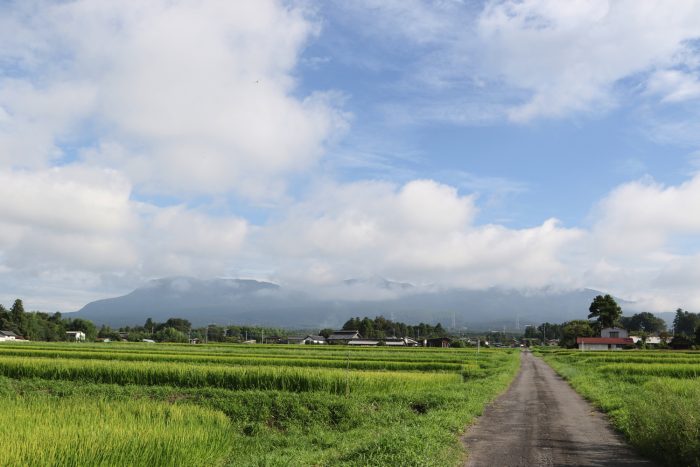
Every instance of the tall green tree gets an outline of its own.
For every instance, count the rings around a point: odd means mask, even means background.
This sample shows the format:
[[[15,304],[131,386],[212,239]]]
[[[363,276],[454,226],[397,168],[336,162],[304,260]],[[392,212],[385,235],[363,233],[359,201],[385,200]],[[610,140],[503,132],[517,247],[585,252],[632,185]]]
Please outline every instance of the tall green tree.
[[[619,322],[622,312],[621,308],[611,295],[607,294],[604,296],[599,295],[595,297],[590,306],[588,318],[591,319],[595,318],[599,327],[603,328],[616,326]]]
[[[695,330],[700,324],[700,315],[678,308],[673,322],[675,335],[694,336]]]
[[[560,347],[572,348],[576,347],[576,337],[590,337],[595,335],[595,331],[589,322],[585,320],[574,320],[563,324],[562,323],[561,332]]]
[[[652,334],[657,334],[666,330],[666,322],[662,319],[657,317],[651,313],[647,312],[643,312],[632,315],[631,317],[625,317],[621,318],[622,326],[631,331],[643,331]]]

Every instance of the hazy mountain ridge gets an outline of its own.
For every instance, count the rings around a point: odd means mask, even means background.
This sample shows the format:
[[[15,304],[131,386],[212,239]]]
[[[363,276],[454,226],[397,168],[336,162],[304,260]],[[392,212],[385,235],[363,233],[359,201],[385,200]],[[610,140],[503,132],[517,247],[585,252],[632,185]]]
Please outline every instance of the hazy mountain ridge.
[[[124,296],[94,301],[85,306],[74,315],[90,319],[99,324],[118,326],[141,324],[149,317],[161,322],[170,317],[186,318],[196,325],[211,324],[259,324],[300,328],[337,327],[353,316],[384,316],[407,322],[440,322],[449,327],[454,319],[457,328],[481,329],[506,327],[513,330],[518,322],[522,330],[526,324],[538,324],[544,321],[557,322],[573,319],[585,319],[591,299],[602,292],[588,289],[565,292],[524,293],[513,290],[491,289],[485,290],[439,289],[389,281],[385,279],[350,279],[339,285],[346,293],[335,299],[326,294],[287,289],[276,284],[262,281],[243,279],[215,279],[205,280],[186,277],[173,277],[154,280]],[[364,299],[363,291],[370,286],[392,291],[392,296]]]

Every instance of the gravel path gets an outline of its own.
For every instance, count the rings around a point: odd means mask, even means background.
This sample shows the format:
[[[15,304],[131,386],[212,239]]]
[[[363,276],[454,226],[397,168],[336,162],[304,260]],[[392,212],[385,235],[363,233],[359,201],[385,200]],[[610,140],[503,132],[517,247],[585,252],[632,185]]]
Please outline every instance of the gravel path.
[[[506,393],[489,406],[464,437],[464,441],[469,454],[466,466],[480,467],[541,466],[655,466],[652,462],[642,459],[631,450],[619,434],[614,431],[604,415],[595,409],[578,394],[542,360],[525,351],[522,355],[520,372]]]

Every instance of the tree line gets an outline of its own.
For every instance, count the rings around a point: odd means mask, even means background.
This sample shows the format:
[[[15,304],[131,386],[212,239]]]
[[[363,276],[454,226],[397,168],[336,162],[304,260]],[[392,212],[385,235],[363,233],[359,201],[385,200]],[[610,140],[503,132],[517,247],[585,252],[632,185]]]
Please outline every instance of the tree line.
[[[356,317],[352,318],[345,322],[342,328],[344,330],[357,330],[363,338],[369,338],[404,337],[422,338],[437,337],[445,337],[447,333],[440,323],[433,325],[427,324],[422,322],[417,325],[409,325],[405,323],[392,321],[382,316],[378,316],[373,319],[366,317],[362,318]],[[333,330],[321,330],[327,332]]]
[[[97,329],[91,321],[79,318],[64,318],[59,311],[52,314],[36,311],[26,312],[21,299],[16,299],[9,309],[0,304],[0,330],[11,331],[25,339],[43,341],[67,341],[66,331],[83,331],[88,339],[94,339],[97,335]]]

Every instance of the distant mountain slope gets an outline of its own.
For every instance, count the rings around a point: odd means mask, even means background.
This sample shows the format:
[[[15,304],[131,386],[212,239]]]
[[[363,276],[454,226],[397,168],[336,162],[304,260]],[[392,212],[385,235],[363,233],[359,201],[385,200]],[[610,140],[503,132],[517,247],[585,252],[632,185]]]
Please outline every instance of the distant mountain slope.
[[[441,322],[446,326],[451,326],[453,317],[458,328],[481,329],[515,329],[517,319],[522,330],[526,324],[538,324],[544,321],[557,322],[573,319],[585,319],[590,302],[600,292],[588,289],[567,292],[545,293],[532,293],[495,289],[477,291],[458,289],[438,290],[378,279],[345,281],[333,289],[334,294],[322,293],[315,294],[285,289],[275,284],[255,280],[227,279],[204,280],[185,277],[174,277],[154,280],[124,296],[91,302],[73,315],[113,326],[138,325],[150,317],[157,321],[163,321],[170,317],[186,318],[196,325],[216,324],[254,324],[302,328],[337,327],[353,316],[384,316],[407,322]],[[367,291],[378,290],[377,295]]]

